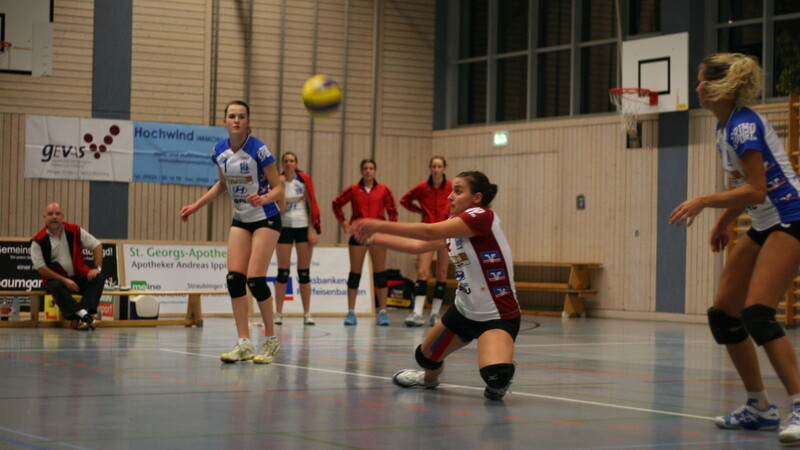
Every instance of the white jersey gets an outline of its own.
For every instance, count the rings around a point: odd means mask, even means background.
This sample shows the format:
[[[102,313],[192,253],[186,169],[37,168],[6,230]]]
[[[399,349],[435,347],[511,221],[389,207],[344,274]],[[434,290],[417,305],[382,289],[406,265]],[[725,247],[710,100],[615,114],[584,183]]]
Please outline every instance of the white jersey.
[[[774,129],[763,117],[749,108],[738,109],[734,108],[727,123],[717,128],[717,144],[722,161],[722,165],[734,187],[739,187],[747,182],[740,159],[747,151],[757,151],[761,153],[766,174],[767,194],[765,201],[761,204],[749,206],[747,210],[752,220],[752,225],[755,230],[762,231],[780,223],[800,222],[800,182]]]
[[[268,147],[255,137],[249,136],[238,152],[233,152],[230,147],[230,139],[225,139],[216,144],[211,160],[220,168],[233,203],[233,218],[241,222],[248,223],[257,222],[279,214],[279,209],[276,202],[257,207],[251,206],[246,200],[247,194],[254,193],[265,196],[269,191],[269,184],[264,173],[263,169],[275,161]]]
[[[447,239],[449,256],[455,267],[455,275],[458,285],[455,302],[458,311],[469,319],[482,322],[497,319],[512,319],[521,315],[514,285],[513,260],[509,244],[505,236],[499,219],[493,211],[484,207],[473,207],[457,216],[466,222],[475,235],[469,239],[455,238]]]
[[[293,179],[284,181],[285,193],[286,209],[283,213],[281,219],[283,228],[304,228],[309,226],[309,218],[308,207],[306,199],[306,186],[297,174]]]

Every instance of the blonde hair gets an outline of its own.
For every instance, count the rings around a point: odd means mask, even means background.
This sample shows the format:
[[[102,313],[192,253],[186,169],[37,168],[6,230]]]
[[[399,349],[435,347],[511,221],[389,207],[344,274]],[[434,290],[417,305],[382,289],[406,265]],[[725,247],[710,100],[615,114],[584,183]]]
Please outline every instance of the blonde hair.
[[[760,98],[762,90],[762,70],[755,58],[739,53],[715,53],[704,59],[700,66],[701,73],[707,85],[708,96],[709,100],[729,99],[734,101],[737,108],[753,104]]]

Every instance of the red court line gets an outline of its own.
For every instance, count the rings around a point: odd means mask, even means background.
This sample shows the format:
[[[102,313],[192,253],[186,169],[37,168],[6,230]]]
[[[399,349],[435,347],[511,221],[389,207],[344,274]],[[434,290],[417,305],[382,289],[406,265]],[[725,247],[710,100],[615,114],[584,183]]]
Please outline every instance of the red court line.
[[[468,415],[472,416],[477,415],[477,413],[464,411],[450,410],[452,411],[448,411],[452,414],[461,415]]]
[[[375,406],[382,406],[385,404],[380,402],[363,401],[362,400],[361,404]]]
[[[609,425],[608,428],[624,430],[639,430],[642,428],[640,427],[633,426],[613,425]]]
[[[403,406],[403,408],[412,410],[425,411],[429,411],[430,409],[426,407],[408,406]]]
[[[326,397],[321,398],[324,400],[331,401],[341,402],[345,400],[344,399],[338,398]]]

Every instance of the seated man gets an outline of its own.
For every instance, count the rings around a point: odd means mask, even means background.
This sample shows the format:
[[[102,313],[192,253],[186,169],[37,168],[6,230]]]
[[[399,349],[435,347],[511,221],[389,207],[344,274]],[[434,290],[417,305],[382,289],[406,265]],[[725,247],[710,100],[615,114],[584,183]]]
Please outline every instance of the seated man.
[[[102,245],[96,238],[75,224],[65,222],[62,209],[58,203],[51,203],[44,208],[45,225],[31,241],[31,258],[33,265],[43,277],[43,286],[54,298],[58,306],[66,318],[73,320],[73,325],[79,329],[95,329],[96,324],[92,315],[97,313],[97,309],[104,285],[104,278],[101,273],[102,269]],[[85,265],[83,252],[84,248],[92,250],[94,270]],[[83,295],[80,303],[72,298],[73,293]]]

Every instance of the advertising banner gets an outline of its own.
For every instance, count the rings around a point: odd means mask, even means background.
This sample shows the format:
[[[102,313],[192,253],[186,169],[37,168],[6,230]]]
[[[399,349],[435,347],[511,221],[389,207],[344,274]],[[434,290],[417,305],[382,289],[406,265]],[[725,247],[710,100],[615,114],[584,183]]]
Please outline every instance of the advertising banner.
[[[133,134],[135,153],[133,165],[133,180],[137,182],[147,182],[210,186],[218,180],[217,168],[212,164],[211,157],[215,143],[229,136],[223,127],[147,122],[135,122]]]
[[[123,248],[126,279],[132,291],[137,289],[206,291],[227,291],[226,277],[227,273],[227,247],[223,245],[193,244],[144,244],[124,243]],[[347,247],[315,247],[310,271],[312,292],[311,307],[312,313],[338,313],[344,315],[347,311],[346,284],[350,266],[341,264],[349,259]],[[359,288],[356,313],[374,313],[371,272],[366,259]],[[284,313],[303,312],[297,287],[296,265],[293,263],[284,306]],[[202,309],[204,313],[231,313],[230,296],[202,296]],[[159,296],[161,314],[185,314],[188,300],[186,296]],[[267,272],[267,280],[271,290],[275,292],[274,284],[277,273],[277,264],[274,257]]]
[[[109,119],[85,119],[65,117],[28,115],[26,121],[25,164],[25,178],[38,178],[130,182],[132,178],[133,148],[132,124],[130,121]]]

